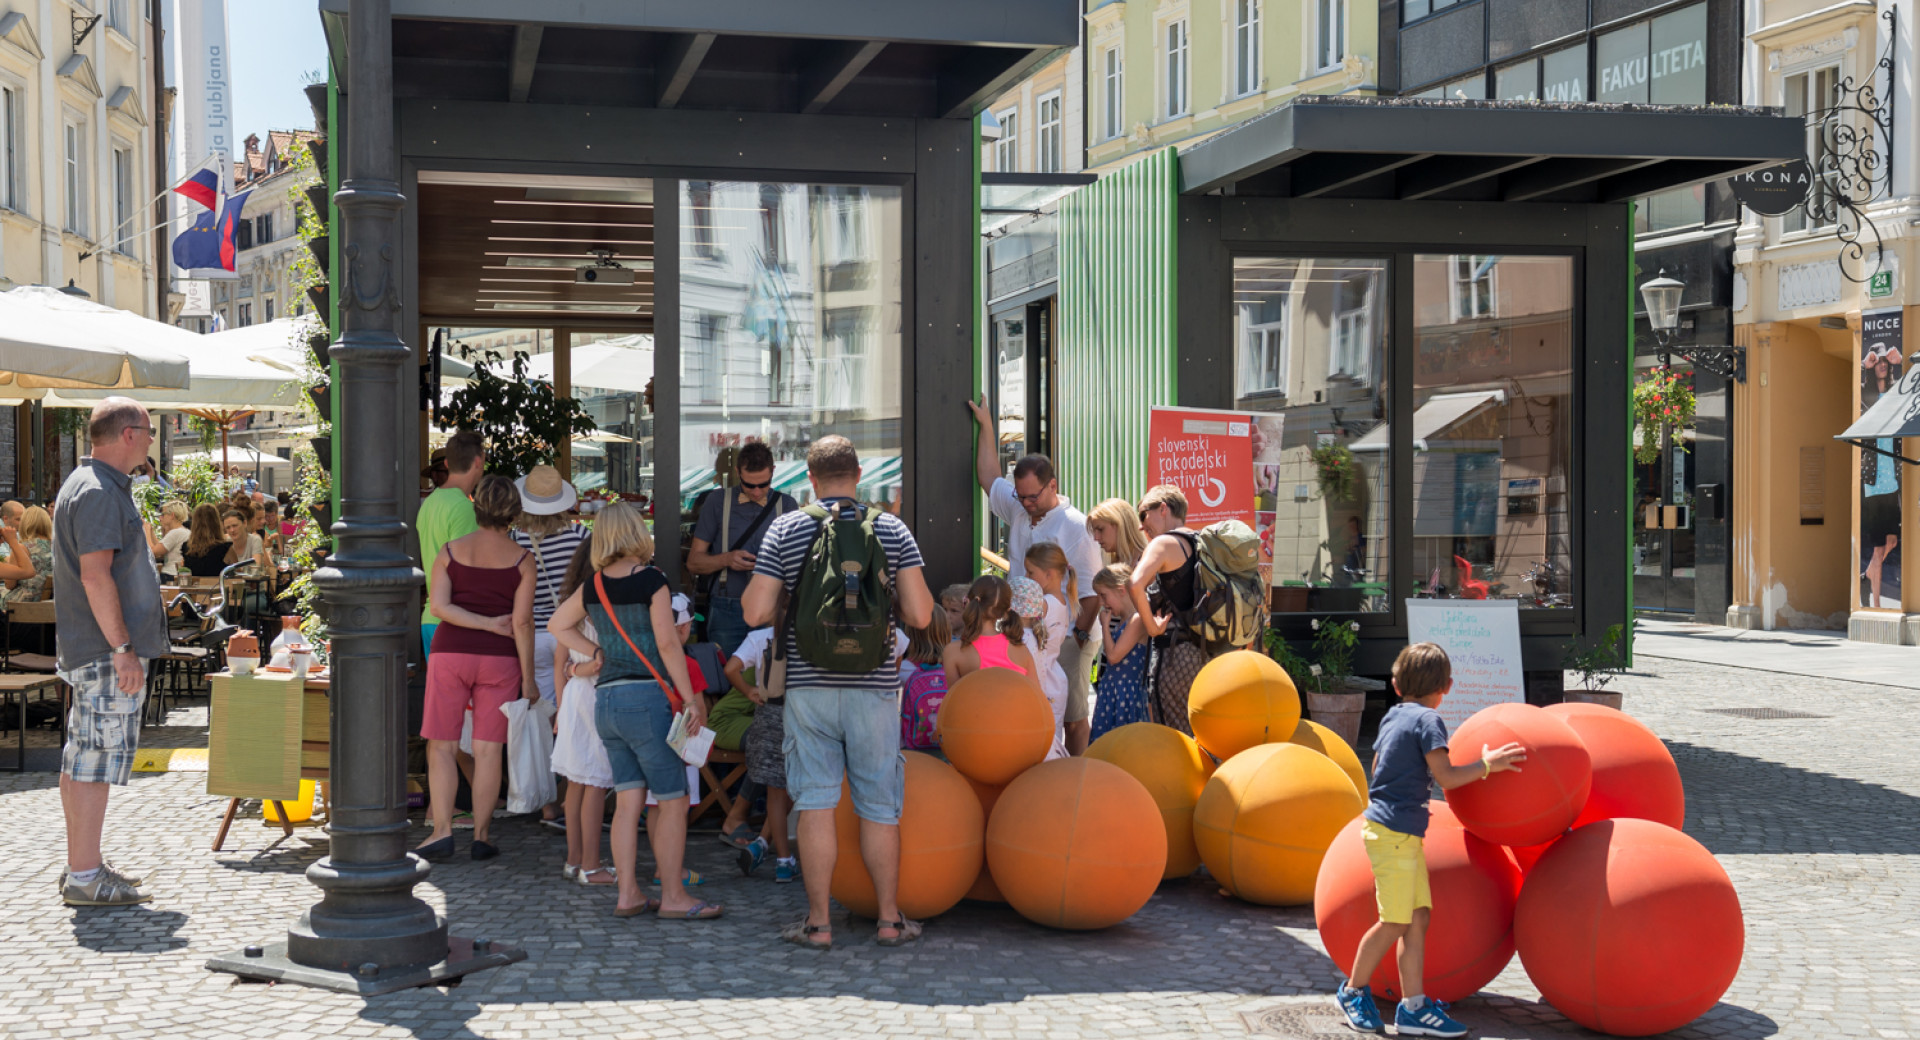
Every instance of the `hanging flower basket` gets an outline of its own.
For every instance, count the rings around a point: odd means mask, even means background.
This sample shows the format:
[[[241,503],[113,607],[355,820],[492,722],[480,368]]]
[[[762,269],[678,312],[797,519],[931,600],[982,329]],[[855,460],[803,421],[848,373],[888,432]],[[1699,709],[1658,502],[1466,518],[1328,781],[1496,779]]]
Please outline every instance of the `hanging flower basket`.
[[[1676,431],[1693,427],[1696,399],[1690,376],[1674,372],[1670,366],[1663,366],[1654,370],[1634,387],[1632,397],[1634,419],[1638,429],[1638,439],[1634,448],[1634,458],[1637,464],[1649,465],[1658,461],[1660,448],[1660,433],[1663,427],[1670,427]]]
[[[1317,486],[1322,498],[1331,501],[1351,500],[1355,492],[1360,472],[1359,464],[1353,453],[1343,444],[1335,443],[1314,448],[1311,453],[1311,458],[1315,466]]]

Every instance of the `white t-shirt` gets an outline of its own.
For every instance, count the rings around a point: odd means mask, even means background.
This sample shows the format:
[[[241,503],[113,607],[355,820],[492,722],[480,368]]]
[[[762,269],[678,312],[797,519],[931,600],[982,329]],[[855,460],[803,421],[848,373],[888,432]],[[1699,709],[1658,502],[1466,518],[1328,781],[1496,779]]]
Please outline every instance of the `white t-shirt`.
[[[753,629],[742,641],[733,655],[735,659],[741,660],[745,666],[756,670],[756,677],[763,672],[774,629],[770,626]]]
[[[1098,544],[1087,530],[1085,514],[1074,507],[1066,496],[1059,496],[1059,505],[1035,524],[1018,499],[1011,481],[1002,476],[993,483],[989,498],[990,510],[1009,525],[1009,560],[1013,576],[1024,576],[1023,562],[1027,551],[1033,544],[1045,542],[1059,545],[1066,553],[1072,572],[1072,593],[1075,601],[1094,597],[1093,576],[1103,567],[1103,557]]]
[[[176,576],[183,567],[182,548],[190,539],[192,532],[183,526],[161,534],[158,539],[165,551],[160,570],[163,575]]]

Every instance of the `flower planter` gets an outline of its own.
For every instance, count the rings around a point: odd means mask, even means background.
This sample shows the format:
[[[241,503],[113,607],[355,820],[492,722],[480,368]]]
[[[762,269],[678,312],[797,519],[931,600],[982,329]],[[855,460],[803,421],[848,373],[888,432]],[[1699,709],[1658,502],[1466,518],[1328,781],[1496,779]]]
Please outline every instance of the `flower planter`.
[[[1613,691],[1577,689],[1568,689],[1563,692],[1563,702],[1596,704],[1618,710],[1622,709],[1622,693]]]
[[[1359,688],[1343,685],[1330,692],[1309,692],[1304,693],[1308,717],[1338,734],[1351,747],[1357,747],[1362,714],[1366,703],[1366,692]]]
[[[1307,611],[1311,589],[1303,585],[1272,586],[1270,594],[1270,609],[1276,613],[1303,613]]]

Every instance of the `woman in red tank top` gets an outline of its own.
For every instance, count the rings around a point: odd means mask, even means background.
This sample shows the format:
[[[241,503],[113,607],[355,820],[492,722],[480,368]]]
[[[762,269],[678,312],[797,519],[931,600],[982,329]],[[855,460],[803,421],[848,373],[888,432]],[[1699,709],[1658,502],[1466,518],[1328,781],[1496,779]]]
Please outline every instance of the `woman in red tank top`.
[[[521,508],[520,494],[508,479],[493,474],[480,480],[472,499],[478,530],[447,543],[433,562],[430,609],[439,620],[429,652],[422,734],[427,740],[432,834],[414,851],[426,860],[445,860],[454,853],[452,821],[459,777],[456,755],[467,711],[473,712],[472,814],[475,826],[469,854],[475,861],[493,858],[499,851],[488,840],[493,809],[499,793],[508,722],[500,709],[518,696],[536,702],[540,696],[533,669],[533,607],[537,571],[532,558],[508,533]]]

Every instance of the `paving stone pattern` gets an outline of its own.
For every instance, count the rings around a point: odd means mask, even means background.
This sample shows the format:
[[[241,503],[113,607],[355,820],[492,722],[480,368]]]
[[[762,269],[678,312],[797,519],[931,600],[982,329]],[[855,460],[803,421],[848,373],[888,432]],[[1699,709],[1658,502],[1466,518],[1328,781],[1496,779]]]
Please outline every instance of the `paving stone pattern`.
[[[157,899],[146,908],[74,910],[55,898],[63,830],[53,774],[0,776],[0,1037],[262,1037],[278,1040],[348,1037],[974,1037],[1016,1039],[1340,1035],[1323,996],[1338,980],[1314,933],[1310,908],[1268,909],[1223,898],[1203,877],[1168,883],[1133,921],[1092,935],[1054,932],[1027,923],[1003,907],[967,905],[930,923],[923,941],[895,951],[873,945],[871,923],[836,920],[839,947],[824,955],[779,944],[776,927],[803,912],[802,887],[740,877],[711,833],[695,835],[692,864],[717,880],[702,893],[727,904],[728,918],[709,924],[613,919],[613,892],[562,880],[563,837],[521,820],[497,825],[500,859],[438,865],[420,893],[448,915],[458,933],[516,943],[530,951],[526,962],[476,976],[456,988],[419,990],[368,1000],[292,987],[241,983],[203,970],[207,957],[278,937],[316,894],[301,875],[325,847],[312,832],[263,852],[278,832],[240,822],[226,854],[207,851],[224,800],[203,794],[204,774],[143,775],[115,798],[107,829],[109,852],[129,866],[154,868]],[[1740,976],[1720,1007],[1677,1035],[1688,1037],[1920,1037],[1920,867],[1920,745],[1906,691],[1646,657],[1624,684],[1627,707],[1669,740],[1689,787],[1688,831],[1716,852],[1739,888],[1747,916],[1747,956]],[[1488,1038],[1590,1037],[1538,1001],[1517,960],[1483,995],[1457,1005],[1457,1016]],[[1786,707],[1826,718],[1747,720],[1702,710],[1746,706]],[[167,728],[186,734],[205,722],[203,708],[177,712]]]

